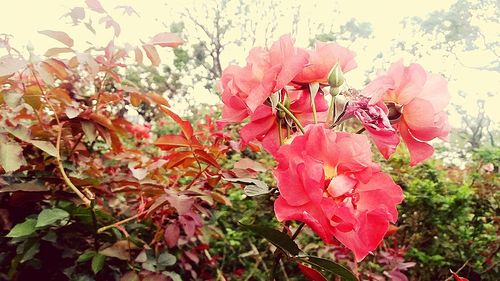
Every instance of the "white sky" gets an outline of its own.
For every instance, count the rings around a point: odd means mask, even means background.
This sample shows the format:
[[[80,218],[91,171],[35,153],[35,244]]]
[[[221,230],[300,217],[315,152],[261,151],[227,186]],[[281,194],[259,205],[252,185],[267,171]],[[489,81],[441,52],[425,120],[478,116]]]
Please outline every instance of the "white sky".
[[[340,25],[353,18],[371,23],[374,37],[366,40],[362,40],[350,46],[357,54],[358,68],[348,74],[349,84],[362,89],[365,70],[371,69],[374,63],[373,59],[378,52],[384,52],[383,64],[375,65],[377,69],[387,68],[390,63],[404,58],[406,63],[416,62],[421,64],[428,70],[441,73],[450,78],[450,91],[452,95],[452,102],[464,106],[469,112],[473,113],[477,99],[487,99],[486,112],[494,122],[500,122],[500,111],[496,108],[500,103],[500,99],[497,93],[500,85],[500,73],[475,70],[461,66],[455,61],[445,60],[439,52],[433,51],[429,55],[417,61],[408,54],[396,51],[390,52],[394,39],[415,40],[409,31],[403,29],[399,23],[406,17],[417,16],[423,18],[434,10],[446,9],[455,1],[445,0],[402,0],[398,1],[382,0],[375,1],[349,0],[334,1],[330,0],[311,0],[305,1],[289,0],[279,0],[278,10],[282,13],[273,18],[262,19],[262,22],[276,21],[277,25],[275,36],[292,32],[291,22],[294,10],[289,7],[300,6],[300,15],[301,21],[296,36],[298,46],[306,47],[313,34],[309,34],[307,26],[308,21],[314,24],[327,22]],[[60,18],[74,6],[86,6],[83,0],[0,0],[4,4],[0,18],[0,33],[12,34],[14,38],[10,41],[15,47],[25,46],[29,41],[37,53],[42,54],[46,49],[59,46],[58,42],[38,33],[41,30],[57,30],[66,31],[75,41],[75,47],[83,49],[91,46],[87,41],[97,46],[104,46],[112,37],[112,30],[100,28],[96,14],[92,13],[97,33],[96,37],[82,26],[71,26],[69,18]],[[157,33],[167,31],[170,23],[182,20],[180,13],[187,7],[200,6],[203,1],[111,0],[101,0],[102,6],[122,25],[122,33],[117,41],[122,42],[139,43],[140,38],[145,41]],[[224,66],[233,61],[243,62],[251,46],[229,46],[224,54],[223,61]],[[482,51],[472,53],[457,53],[465,64],[474,66],[486,63],[492,59],[489,53]],[[214,102],[213,94],[208,93],[200,86],[193,89],[197,101]],[[135,8],[140,16],[122,16],[121,11],[114,8],[119,5],[129,5]],[[499,37],[498,25],[484,28],[485,34]],[[258,30],[256,45],[264,45],[263,30]],[[450,109],[452,125],[459,126],[459,117]],[[164,58],[171,56],[171,50],[167,48],[159,50]],[[467,100],[457,95],[459,89],[468,93]],[[236,37],[240,34],[228,34]],[[184,34],[189,38],[190,34]]]

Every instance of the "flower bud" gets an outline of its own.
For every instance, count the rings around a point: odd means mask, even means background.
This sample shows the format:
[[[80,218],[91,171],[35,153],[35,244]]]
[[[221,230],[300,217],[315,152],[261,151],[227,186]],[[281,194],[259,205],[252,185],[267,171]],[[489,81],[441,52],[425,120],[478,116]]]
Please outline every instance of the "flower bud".
[[[338,88],[330,87],[330,93],[333,97],[337,96],[340,92],[340,88]]]
[[[334,65],[334,66],[331,70],[328,77],[328,81],[329,85],[333,88],[337,88],[341,86],[344,83],[345,79],[343,75],[342,70],[339,64],[340,63],[338,63]]]

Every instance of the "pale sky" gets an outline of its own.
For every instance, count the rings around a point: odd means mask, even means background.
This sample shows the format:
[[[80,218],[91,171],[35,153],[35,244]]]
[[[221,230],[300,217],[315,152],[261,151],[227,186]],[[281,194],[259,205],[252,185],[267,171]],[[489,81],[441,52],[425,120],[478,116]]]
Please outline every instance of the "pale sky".
[[[448,8],[455,1],[445,0],[398,1],[380,0],[376,1],[346,0],[337,1],[327,0],[290,1],[279,0],[277,4],[280,14],[269,18],[263,18],[261,23],[276,22],[276,31],[274,40],[282,34],[292,32],[291,21],[295,10],[291,8],[298,6],[300,11],[300,22],[296,35],[296,45],[306,48],[310,38],[314,37],[308,27],[323,23],[336,24],[340,25],[353,18],[361,22],[369,22],[373,29],[373,38],[359,40],[348,47],[357,53],[358,68],[348,73],[349,84],[358,88],[363,88],[364,71],[373,68],[373,59],[378,52],[384,52],[383,63],[375,65],[376,69],[387,68],[389,64],[403,58],[407,64],[415,62],[420,63],[425,69],[445,75],[451,79],[449,85],[453,103],[462,105],[472,113],[477,99],[487,99],[486,112],[494,122],[500,122],[500,111],[496,108],[500,103],[500,99],[497,93],[500,86],[500,73],[475,70],[461,66],[455,61],[445,60],[440,53],[435,51],[418,61],[406,53],[400,51],[390,52],[394,39],[415,40],[409,30],[404,30],[400,23],[404,18],[415,16],[423,18],[432,11]],[[43,1],[31,0],[0,0],[4,2],[0,19],[1,33],[13,34],[14,38],[10,42],[19,49],[31,43],[36,53],[43,54],[48,48],[61,46],[58,42],[36,32],[42,30],[57,30],[66,31],[75,41],[75,48],[82,50],[92,45],[103,46],[112,38],[112,31],[98,24],[99,17],[92,13],[97,34],[95,36],[82,26],[71,26],[69,18],[60,18],[73,7],[85,5],[84,0],[47,0]],[[168,26],[173,22],[181,20],[188,21],[179,15],[187,7],[199,6],[205,1],[125,0],[101,0],[101,4],[121,25],[122,33],[116,42],[137,44],[160,32],[168,31]],[[243,62],[251,46],[234,46],[228,46],[222,59],[223,67],[232,62]],[[491,61],[491,54],[483,51],[457,54],[466,65],[475,66]],[[193,90],[196,100],[211,103],[217,102],[213,93],[209,93],[201,87],[197,87]],[[122,15],[122,11],[114,8],[119,5],[130,5],[139,13],[140,17]],[[256,36],[256,45],[260,46],[264,45],[264,26],[259,26]],[[499,39],[498,25],[483,28],[487,36],[495,36]],[[166,62],[172,55],[172,51],[167,48],[159,50]],[[450,107],[452,125],[459,126],[459,118]],[[189,38],[194,35],[189,33],[192,27],[187,24],[185,38]],[[468,92],[467,100],[458,95],[458,90]],[[239,34],[227,34],[236,38]],[[199,15],[202,22],[204,16]]]

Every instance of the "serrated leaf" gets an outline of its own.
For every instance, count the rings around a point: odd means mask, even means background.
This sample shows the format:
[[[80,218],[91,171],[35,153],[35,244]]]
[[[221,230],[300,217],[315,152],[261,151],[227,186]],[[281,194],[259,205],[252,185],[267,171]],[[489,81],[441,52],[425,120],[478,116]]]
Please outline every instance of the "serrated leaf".
[[[330,260],[325,259],[313,256],[305,256],[298,259],[302,261],[322,270],[339,276],[345,281],[359,281],[352,272],[343,266]]]
[[[105,258],[106,257],[98,253],[93,256],[91,264],[92,271],[96,274],[102,269],[104,264]]]
[[[38,228],[54,224],[54,223],[67,218],[69,217],[69,213],[61,209],[55,208],[51,208],[53,209],[44,209],[38,216],[36,227]]]
[[[282,232],[275,229],[264,226],[254,225],[250,225],[240,224],[245,228],[263,237],[274,245],[292,256],[297,256],[301,251],[297,245],[287,234]]]
[[[31,234],[35,232],[36,228],[35,227],[37,223],[37,219],[27,219],[22,223],[18,224],[14,226],[11,230],[5,237],[9,237],[13,238],[26,236]]]

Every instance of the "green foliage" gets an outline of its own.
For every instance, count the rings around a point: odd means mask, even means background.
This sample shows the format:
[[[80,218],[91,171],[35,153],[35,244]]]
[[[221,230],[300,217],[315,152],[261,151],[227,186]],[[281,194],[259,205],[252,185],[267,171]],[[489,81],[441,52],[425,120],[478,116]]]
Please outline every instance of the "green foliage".
[[[469,164],[467,169],[461,171],[456,167],[451,166],[445,167],[441,162],[436,160],[428,161],[410,170],[405,169],[401,163],[406,161],[406,157],[400,155],[388,161],[386,169],[390,171],[398,183],[403,187],[405,194],[405,199],[400,209],[399,231],[397,235],[400,244],[404,245],[408,248],[407,259],[417,263],[417,267],[409,269],[411,280],[415,279],[428,280],[436,278],[445,278],[449,275],[448,269],[456,270],[466,263],[461,275],[466,277],[481,275],[484,280],[494,280],[494,276],[499,273],[490,266],[498,261],[498,239],[494,220],[495,214],[498,209],[499,196],[498,192],[488,186],[497,180],[497,174],[476,169],[477,163],[497,163],[499,149],[484,148],[475,153],[473,157],[475,161]],[[489,190],[488,194],[483,193],[486,186]]]
[[[8,237],[15,238],[20,237],[27,236],[35,232],[36,228],[37,220],[35,219],[27,219],[22,223],[20,223],[13,227],[9,233],[5,236]]]

